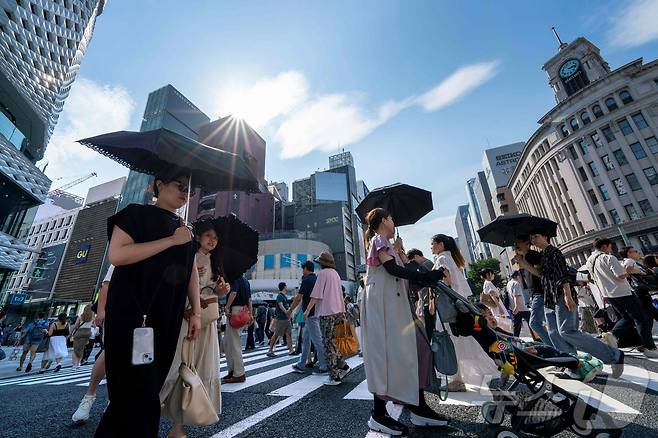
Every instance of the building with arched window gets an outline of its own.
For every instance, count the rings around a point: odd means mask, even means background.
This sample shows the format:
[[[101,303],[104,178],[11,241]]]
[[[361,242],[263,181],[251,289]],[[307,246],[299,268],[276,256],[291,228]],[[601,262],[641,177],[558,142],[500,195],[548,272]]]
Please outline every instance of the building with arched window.
[[[557,104],[539,120],[540,126],[527,142],[508,185],[520,211],[551,218],[559,223],[556,242],[573,265],[583,263],[590,252],[593,239],[602,236],[612,238],[619,245],[630,244],[646,252],[658,245],[658,165],[658,60],[646,63],[640,57],[612,71],[601,55],[598,48],[585,38],[579,38],[569,44],[563,44],[558,52],[543,67],[549,76]],[[578,125],[577,116],[583,122]]]

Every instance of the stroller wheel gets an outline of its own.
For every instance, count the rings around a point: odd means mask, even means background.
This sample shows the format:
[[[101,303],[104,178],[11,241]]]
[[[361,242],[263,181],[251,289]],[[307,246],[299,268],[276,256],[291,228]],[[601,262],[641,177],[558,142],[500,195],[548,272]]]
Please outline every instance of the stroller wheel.
[[[501,430],[496,436],[496,438],[518,438],[518,435],[514,432],[510,430]]]
[[[504,420],[504,408],[498,406],[496,402],[485,402],[481,409],[482,414],[486,422],[491,425],[501,425]]]

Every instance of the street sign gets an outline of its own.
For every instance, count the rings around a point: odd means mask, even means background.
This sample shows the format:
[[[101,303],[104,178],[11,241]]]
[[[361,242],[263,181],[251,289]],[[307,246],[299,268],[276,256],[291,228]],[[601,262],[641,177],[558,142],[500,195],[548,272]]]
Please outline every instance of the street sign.
[[[15,293],[10,295],[10,304],[14,305],[18,305],[22,304],[26,301],[27,297],[27,294],[23,293]]]
[[[32,273],[32,278],[36,278],[38,279],[43,278],[44,270],[42,267],[35,267]]]

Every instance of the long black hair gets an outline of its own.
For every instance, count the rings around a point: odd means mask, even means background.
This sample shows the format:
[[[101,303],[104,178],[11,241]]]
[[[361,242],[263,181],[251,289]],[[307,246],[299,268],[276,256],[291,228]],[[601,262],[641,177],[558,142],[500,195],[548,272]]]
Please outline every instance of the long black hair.
[[[457,245],[455,239],[449,236],[442,234],[437,234],[432,237],[432,241],[435,243],[443,243],[445,250],[450,252],[454,261],[459,268],[465,268],[466,262]]]

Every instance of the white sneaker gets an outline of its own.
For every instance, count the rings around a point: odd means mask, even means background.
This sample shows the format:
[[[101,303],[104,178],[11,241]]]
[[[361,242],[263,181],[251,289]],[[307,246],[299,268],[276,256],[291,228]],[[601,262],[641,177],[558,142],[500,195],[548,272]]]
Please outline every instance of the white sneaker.
[[[650,349],[646,349],[642,352],[646,358],[654,359],[652,358],[658,358],[658,349],[648,350]]]
[[[342,382],[339,380],[335,380],[328,376],[326,380],[322,383],[325,385],[330,386],[336,386],[341,384]]]
[[[75,423],[79,423],[84,422],[88,420],[90,415],[90,411],[95,401],[96,396],[91,396],[85,395],[81,401],[79,407],[75,412],[72,417],[72,421]]]

